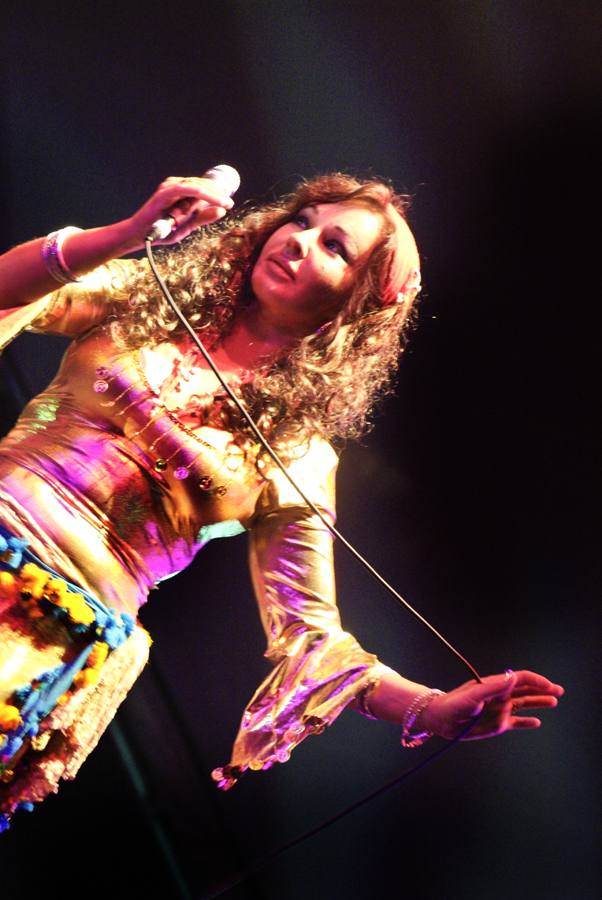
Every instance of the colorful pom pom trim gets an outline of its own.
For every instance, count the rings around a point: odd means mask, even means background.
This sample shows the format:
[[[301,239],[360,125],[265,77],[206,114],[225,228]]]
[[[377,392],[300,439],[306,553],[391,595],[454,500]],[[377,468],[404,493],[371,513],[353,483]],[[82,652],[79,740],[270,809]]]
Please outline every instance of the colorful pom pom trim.
[[[123,644],[133,631],[136,622],[131,615],[110,610],[89,593],[62,578],[27,549],[28,542],[13,535],[0,524],[0,599],[16,602],[23,615],[32,621],[52,619],[61,623],[81,648],[73,659],[40,673],[35,680],[16,689],[8,702],[0,703],[0,781],[11,782],[14,767],[29,744],[35,744],[42,720],[59,704],[63,703],[76,691],[96,682],[103,664],[110,652]],[[0,813],[0,832],[9,828],[9,816]],[[19,806],[28,809],[33,805],[25,803]]]

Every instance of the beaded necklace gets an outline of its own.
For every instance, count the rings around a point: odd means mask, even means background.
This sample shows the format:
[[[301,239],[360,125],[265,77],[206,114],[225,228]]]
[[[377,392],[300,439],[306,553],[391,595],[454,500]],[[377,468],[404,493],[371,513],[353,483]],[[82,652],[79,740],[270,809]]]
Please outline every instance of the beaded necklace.
[[[111,384],[129,369],[133,369],[137,378],[113,399],[99,402],[102,407],[114,407],[133,390],[141,385],[145,388],[146,399],[151,401],[154,407],[143,427],[128,437],[132,440],[141,435],[156,421],[159,415],[165,415],[171,423],[169,429],[156,437],[146,451],[151,454],[158,453],[153,465],[156,472],[162,473],[172,468],[174,477],[181,482],[190,476],[195,462],[209,450],[216,459],[217,464],[211,472],[201,475],[198,485],[201,490],[220,498],[226,494],[229,486],[242,464],[244,457],[242,451],[234,451],[221,450],[199,436],[195,431],[184,424],[160,396],[160,389],[152,386],[142,365],[139,350],[134,356],[119,372],[111,373],[110,369],[101,364],[95,371],[96,379],[93,385],[94,392],[98,394],[106,394],[110,389]],[[160,443],[174,431],[182,432],[189,440],[186,445],[177,447],[168,457],[160,453]],[[134,406],[140,405],[142,399],[138,396],[121,409],[115,411],[115,416],[123,416]],[[192,441],[192,446],[199,447],[198,452],[188,461],[173,462],[180,455],[185,457]],[[226,482],[215,485],[215,478],[222,469],[227,470]],[[191,374],[186,369],[184,375],[180,370],[179,364],[175,363],[173,369],[188,381]],[[207,391],[205,396],[211,397],[215,396]]]

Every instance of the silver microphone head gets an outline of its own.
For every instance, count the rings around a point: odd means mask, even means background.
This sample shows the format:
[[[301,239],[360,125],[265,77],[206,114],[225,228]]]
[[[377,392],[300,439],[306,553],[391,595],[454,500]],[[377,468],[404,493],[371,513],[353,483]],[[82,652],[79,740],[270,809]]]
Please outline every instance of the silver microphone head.
[[[217,181],[224,190],[231,196],[237,191],[240,186],[240,177],[238,172],[232,167],[228,165],[222,164],[214,167],[205,172],[202,177],[211,179]]]

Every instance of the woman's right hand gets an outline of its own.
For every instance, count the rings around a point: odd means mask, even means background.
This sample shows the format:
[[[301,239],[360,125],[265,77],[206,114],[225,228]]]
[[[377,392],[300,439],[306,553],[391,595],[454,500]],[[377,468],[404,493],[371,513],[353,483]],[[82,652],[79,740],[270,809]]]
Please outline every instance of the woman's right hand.
[[[197,177],[186,178],[170,177],[163,182],[145,204],[131,217],[108,226],[67,234],[62,249],[65,263],[74,276],[83,276],[104,263],[143,248],[145,239],[155,222],[167,214],[173,216],[175,225],[171,234],[159,243],[170,244],[180,241],[199,227],[219,220],[234,203],[218,182],[209,178]],[[44,296],[61,286],[47,270],[42,255],[42,238],[17,247],[0,257],[0,310],[23,306]]]
[[[172,216],[174,220],[174,228],[168,237],[156,243],[172,244],[182,240],[199,227],[212,223],[222,218],[233,205],[233,201],[216,180],[209,178],[192,176],[194,177],[168,177],[137,213],[128,220],[130,227],[133,244],[129,250],[138,249],[144,246],[145,239],[155,222],[166,215]]]

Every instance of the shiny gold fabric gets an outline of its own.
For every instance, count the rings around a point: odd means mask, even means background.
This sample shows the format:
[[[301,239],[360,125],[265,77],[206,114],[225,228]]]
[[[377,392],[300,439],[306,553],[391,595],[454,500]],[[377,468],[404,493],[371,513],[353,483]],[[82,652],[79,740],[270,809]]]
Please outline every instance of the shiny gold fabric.
[[[0,522],[30,541],[32,550],[65,577],[99,597],[107,606],[135,613],[153,585],[185,567],[211,535],[251,530],[251,569],[273,669],[246,709],[231,762],[242,769],[286,760],[292,746],[310,732],[331,721],[375,676],[376,660],[342,630],[335,601],[331,536],[277,470],[261,477],[233,451],[226,435],[208,428],[192,433],[181,427],[159,392],[151,387],[136,353],[118,348],[112,337],[110,319],[127,299],[128,272],[139,263],[127,261],[103,267],[80,283],[61,289],[35,305],[35,319],[19,311],[0,320],[0,347],[24,326],[74,337],[55,381],[25,409],[12,433],[0,444]],[[291,470],[312,500],[333,520],[336,456],[328,444],[315,439],[307,452],[292,463]],[[204,479],[214,485],[210,491],[201,488]]]
[[[32,742],[32,750],[28,754],[28,765],[26,769],[16,768],[13,779],[0,784],[0,812],[10,815],[23,802],[39,802],[51,793],[57,793],[60,779],[72,780],[85,759],[94,748],[147,662],[149,645],[147,634],[140,628],[135,628],[133,634],[118,648],[111,653],[103,665],[97,683],[76,691],[66,703],[58,706],[43,722],[39,734]]]
[[[350,701],[375,678],[376,658],[362,650],[353,637],[342,630],[335,594],[331,535],[316,515],[300,503],[297,493],[280,472],[274,472],[270,483],[260,499],[250,538],[251,572],[264,628],[268,639],[267,657],[275,669],[259,688],[246,710],[234,748],[232,764],[243,769],[250,764],[255,769],[275,761],[286,761],[293,747],[308,734],[333,721]],[[328,520],[334,521],[334,480],[337,460],[328,444],[316,444],[309,455],[291,465],[290,472]]]

